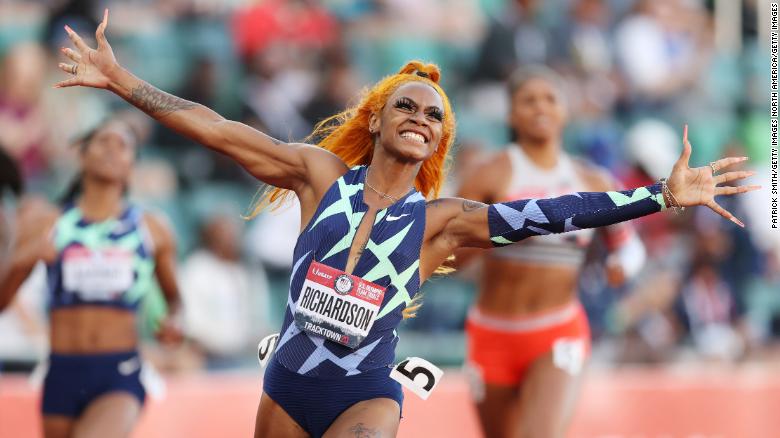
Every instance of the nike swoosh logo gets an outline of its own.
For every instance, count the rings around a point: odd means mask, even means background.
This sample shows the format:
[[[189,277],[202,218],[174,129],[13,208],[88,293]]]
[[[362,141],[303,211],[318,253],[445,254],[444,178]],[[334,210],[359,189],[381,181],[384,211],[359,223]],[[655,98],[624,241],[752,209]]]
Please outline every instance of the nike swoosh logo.
[[[133,224],[127,221],[121,221],[116,225],[112,231],[113,234],[122,234],[130,230],[133,225]]]
[[[118,370],[122,375],[127,376],[132,374],[142,367],[139,359],[136,355],[136,357],[131,358],[121,362],[118,365]]]
[[[407,216],[410,214],[406,213],[408,214],[403,214],[399,216],[394,216],[388,215],[387,217],[387,221],[395,221],[400,219],[405,216]]]

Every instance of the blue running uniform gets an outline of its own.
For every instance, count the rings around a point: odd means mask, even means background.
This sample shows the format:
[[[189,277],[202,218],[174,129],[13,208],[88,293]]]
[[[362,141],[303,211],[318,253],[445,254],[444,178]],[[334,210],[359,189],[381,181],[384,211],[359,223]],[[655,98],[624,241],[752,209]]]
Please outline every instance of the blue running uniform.
[[[355,350],[319,336],[303,332],[294,323],[295,304],[298,300],[309,265],[315,261],[343,271],[357,230],[368,207],[362,200],[367,167],[359,166],[350,170],[333,184],[322,199],[311,221],[300,235],[295,248],[290,290],[284,320],[274,358],[289,370],[301,375],[326,379],[350,376],[378,368],[392,366],[394,359],[394,350],[398,340],[395,329],[402,319],[402,312],[419,290],[419,260],[425,227],[425,198],[418,192],[413,190],[394,204],[378,212],[367,244],[351,274],[386,288],[384,298],[370,333]]]
[[[53,238],[58,257],[47,266],[49,297],[49,306],[51,310],[81,306],[100,306],[135,312],[144,295],[153,287],[155,264],[148,232],[143,221],[143,211],[138,207],[128,206],[119,217],[97,222],[86,220],[78,206],[70,205],[65,208],[54,227]],[[50,354],[49,367],[44,383],[42,408],[44,415],[62,415],[77,418],[94,399],[108,392],[121,391],[130,393],[143,404],[146,394],[140,380],[141,360],[135,350],[98,354]]]
[[[313,262],[343,271],[357,230],[369,207],[362,201],[367,167],[357,165],[335,181],[323,197],[312,219],[297,239],[287,305],[278,344],[265,372],[264,391],[313,437],[320,437],[338,416],[355,403],[381,397],[393,399],[402,407],[403,395],[399,383],[389,377],[398,338],[395,330],[402,319],[402,311],[412,301],[420,286],[419,264],[426,220],[426,202],[422,194],[413,189],[398,201],[377,213],[366,247],[351,273],[386,290],[368,335],[354,349],[301,329],[296,323],[296,306],[303,291]],[[660,184],[627,191],[599,193],[582,192],[551,199],[513,201],[489,206],[487,217],[491,241],[494,246],[508,245],[530,236],[563,232],[608,225],[653,213],[665,209]],[[307,293],[314,294],[307,287],[301,302],[307,303]]]
[[[301,331],[295,323],[295,310],[310,263],[315,261],[343,271],[357,230],[369,207],[363,202],[364,183],[368,167],[358,165],[339,178],[324,195],[312,219],[299,236],[294,252],[294,260],[287,306],[278,344],[265,374],[264,391],[279,404],[312,436],[321,436],[338,415],[357,402],[382,397],[390,398],[402,405],[403,395],[400,384],[389,377],[398,338],[395,329],[403,318],[402,312],[420,289],[419,260],[425,227],[425,198],[413,189],[392,206],[378,211],[366,247],[351,273],[386,289],[381,305],[369,334],[353,349],[320,336]],[[328,394],[323,403],[301,403],[314,395],[315,387],[318,394]]]

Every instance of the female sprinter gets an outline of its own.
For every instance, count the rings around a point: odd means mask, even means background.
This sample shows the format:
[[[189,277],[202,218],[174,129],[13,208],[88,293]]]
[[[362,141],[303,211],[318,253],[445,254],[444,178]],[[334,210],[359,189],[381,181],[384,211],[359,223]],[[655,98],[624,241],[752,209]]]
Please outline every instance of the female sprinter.
[[[109,121],[87,136],[80,146],[80,176],[69,192],[61,209],[39,201],[21,205],[17,221],[18,233],[8,275],[0,284],[0,310],[7,306],[38,260],[47,263],[50,298],[50,337],[51,353],[43,390],[42,404],[44,436],[48,438],[128,436],[139,415],[146,393],[139,380],[141,362],[138,356],[136,310],[140,300],[156,275],[168,303],[169,314],[157,335],[164,342],[176,342],[181,337],[172,317],[178,308],[179,299],[175,275],[175,243],[172,235],[160,218],[143,212],[125,200],[125,191],[136,153],[137,141],[127,125],[118,121]]]
[[[534,437],[558,437],[564,435],[575,405],[590,339],[587,318],[576,297],[579,270],[593,235],[593,228],[559,235],[532,237],[521,243],[485,252],[479,295],[467,321],[468,365],[476,384],[472,391],[485,435],[491,437],[529,436]],[[612,180],[605,172],[573,159],[560,148],[566,114],[559,77],[545,67],[529,67],[518,71],[509,80],[510,108],[509,120],[517,141],[475,169],[464,182],[459,195],[484,202],[501,202],[514,199],[558,196],[577,191],[606,191],[615,189]],[[607,268],[611,278],[618,280],[637,271],[642,266],[645,254],[643,246],[627,222],[601,228],[610,252]]]
[[[89,48],[75,32],[65,28],[77,50],[62,49],[74,64],[61,64],[61,69],[73,76],[55,86],[86,86],[110,90],[172,129],[236,160],[261,181],[295,193],[300,201],[302,230],[295,249],[290,294],[278,345],[265,373],[264,390],[257,413],[255,437],[315,437],[395,436],[398,427],[402,400],[400,385],[389,377],[397,338],[395,330],[420,286],[456,248],[467,246],[486,247],[510,244],[528,236],[606,225],[656,212],[669,205],[684,206],[705,204],[731,220],[733,216],[717,205],[712,196],[749,191],[748,187],[716,187],[716,183],[740,178],[735,172],[713,177],[711,167],[688,168],[689,145],[666,182],[624,192],[580,193],[552,199],[521,200],[491,205],[460,199],[435,199],[443,179],[444,160],[453,139],[455,121],[447,97],[438,85],[439,69],[414,61],[370,89],[357,106],[320,125],[314,134],[323,140],[317,145],[283,143],[242,124],[226,120],[209,109],[158,90],[119,66],[105,37],[107,13],[96,32],[97,49]],[[712,164],[715,170],[743,159],[727,157]],[[284,194],[278,190],[271,195],[272,202]]]

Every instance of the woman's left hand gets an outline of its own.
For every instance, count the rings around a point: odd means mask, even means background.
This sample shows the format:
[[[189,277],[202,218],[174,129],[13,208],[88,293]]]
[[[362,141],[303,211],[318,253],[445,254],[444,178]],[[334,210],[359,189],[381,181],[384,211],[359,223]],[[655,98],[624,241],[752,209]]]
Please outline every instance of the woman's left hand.
[[[162,344],[168,346],[175,346],[181,344],[184,338],[180,315],[176,314],[166,316],[161,322],[155,335],[158,341]]]
[[[683,138],[684,147],[681,155],[675,164],[667,183],[675,201],[682,207],[701,205],[708,207],[725,218],[744,228],[744,224],[723,208],[713,198],[720,195],[732,195],[756,190],[761,187],[756,185],[744,186],[717,186],[720,184],[745,178],[756,174],[751,171],[736,171],[717,174],[716,173],[731,165],[745,161],[749,157],[727,157],[712,162],[707,166],[692,168],[688,167],[691,153],[691,146],[687,138],[688,128],[685,124]]]

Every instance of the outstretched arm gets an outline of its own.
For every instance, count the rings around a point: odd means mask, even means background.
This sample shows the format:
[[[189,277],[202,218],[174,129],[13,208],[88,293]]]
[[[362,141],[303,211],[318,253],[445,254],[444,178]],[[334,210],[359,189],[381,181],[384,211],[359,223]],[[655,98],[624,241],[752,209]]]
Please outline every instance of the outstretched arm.
[[[160,323],[156,336],[163,344],[178,344],[183,338],[181,323],[182,318],[181,311],[181,299],[176,274],[176,241],[172,231],[164,219],[155,215],[149,214],[144,217],[154,243],[155,273],[167,305],[167,315]]]
[[[490,240],[493,246],[504,246],[532,236],[573,231],[585,228],[597,228],[637,218],[665,209],[668,205],[663,196],[661,183],[626,191],[596,192],[581,192],[550,199],[528,199],[490,205],[487,210],[487,218]]]
[[[97,49],[90,48],[75,31],[66,26],[66,31],[76,49],[62,48],[63,53],[74,62],[70,64],[60,63],[60,69],[74,76],[59,83],[54,87],[85,86],[110,90],[166,126],[191,139],[234,159],[251,174],[264,182],[278,187],[296,190],[302,185],[308,183],[308,168],[316,162],[321,168],[325,162],[339,167],[340,161],[336,156],[322,149],[308,145],[282,142],[241,123],[227,120],[207,107],[185,100],[164,92],[136,77],[119,65],[105,36],[108,20],[108,10],[96,32]]]
[[[49,232],[56,221],[59,211],[48,203],[39,199],[29,198],[22,201],[17,213],[15,221],[19,226],[6,265],[0,267],[0,311],[4,310],[13,300],[19,288],[29,275],[36,263],[42,259],[51,259],[53,248],[49,239]]]
[[[724,217],[743,227],[741,222],[715,202],[714,195],[730,195],[755,190],[760,186],[720,187],[716,185],[752,176],[753,172],[739,171],[712,175],[716,172],[730,165],[745,161],[746,157],[721,159],[703,167],[695,168],[687,167],[692,148],[687,140],[687,125],[684,136],[684,150],[675,165],[667,183],[668,190],[664,191],[661,183],[624,191],[598,192],[582,192],[549,199],[527,199],[489,205],[466,200],[446,199],[438,202],[442,207],[438,217],[443,229],[435,235],[453,249],[463,246],[485,247],[509,245],[531,236],[572,231],[584,228],[600,227],[641,217],[661,210],[672,205],[679,207],[705,205]]]
[[[452,215],[446,224],[440,237],[447,237],[453,247],[480,247],[484,248],[505,246],[533,236],[573,231],[585,228],[593,228],[605,226],[651,214],[666,208],[661,191],[661,183],[643,187],[632,190],[616,192],[579,192],[554,198],[536,199],[524,199],[489,205],[463,199],[452,198],[435,201],[428,205],[440,205]]]

